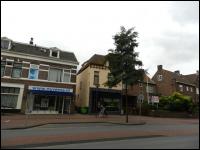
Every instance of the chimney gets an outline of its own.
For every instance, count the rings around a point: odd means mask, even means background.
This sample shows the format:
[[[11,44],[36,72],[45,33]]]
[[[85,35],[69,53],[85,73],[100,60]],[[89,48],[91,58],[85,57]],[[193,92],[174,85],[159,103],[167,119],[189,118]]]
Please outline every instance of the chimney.
[[[175,74],[180,75],[180,71],[178,70],[174,71]]]
[[[162,65],[158,65],[157,68],[158,70],[162,70]]]
[[[33,38],[31,36],[31,39],[29,43],[32,45],[33,45]]]
[[[199,75],[199,70],[198,71],[197,69],[196,74]]]

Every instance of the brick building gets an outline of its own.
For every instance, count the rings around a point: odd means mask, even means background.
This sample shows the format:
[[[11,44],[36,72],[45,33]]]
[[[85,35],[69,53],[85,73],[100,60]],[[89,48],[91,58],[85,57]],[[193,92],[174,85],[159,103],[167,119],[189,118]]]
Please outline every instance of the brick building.
[[[55,114],[68,112],[72,103],[74,98],[76,85],[76,75],[78,62],[73,52],[63,51],[55,47],[50,48],[34,45],[32,38],[29,44],[13,41],[7,38],[3,37],[1,40],[1,108],[8,111],[12,111],[25,113],[40,114]]]
[[[144,100],[149,101],[147,102],[151,102],[152,95],[153,96],[157,96],[157,90],[156,83],[147,76],[147,74],[144,74],[144,77],[143,82],[139,82],[139,83],[132,86],[129,86],[128,89],[128,95],[137,97],[137,96],[141,94],[144,95]]]
[[[157,90],[158,94],[165,96],[169,96],[170,95],[174,92],[179,92],[185,95],[191,96],[194,102],[198,102],[199,100],[199,76],[198,72],[195,74],[188,75],[184,75],[180,74],[180,70],[179,72],[178,70],[173,72],[166,70],[162,68],[162,65],[158,65],[157,67],[157,71],[154,75],[152,79],[156,84],[157,86]]]

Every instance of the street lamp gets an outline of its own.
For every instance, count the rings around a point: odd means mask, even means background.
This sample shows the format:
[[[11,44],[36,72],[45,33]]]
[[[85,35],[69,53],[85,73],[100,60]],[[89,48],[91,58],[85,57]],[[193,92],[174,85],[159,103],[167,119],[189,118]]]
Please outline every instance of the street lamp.
[[[96,113],[99,113],[97,112],[98,102],[98,90],[99,84],[97,83],[95,84],[96,88],[96,92],[95,105],[94,105]],[[96,116],[97,118],[97,115]]]

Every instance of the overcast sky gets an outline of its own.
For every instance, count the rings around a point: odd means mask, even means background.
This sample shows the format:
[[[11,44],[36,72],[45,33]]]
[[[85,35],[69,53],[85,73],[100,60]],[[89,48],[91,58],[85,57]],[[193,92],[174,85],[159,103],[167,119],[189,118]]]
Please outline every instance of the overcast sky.
[[[139,57],[143,62],[143,68],[148,70],[151,76],[157,71],[157,65],[163,65],[163,68],[172,71],[179,70],[183,74],[195,73],[199,68],[199,1],[169,2],[118,2],[100,2],[96,1],[92,2],[30,2],[5,2],[5,1],[1,3],[1,37],[5,36],[15,41],[28,43],[33,36],[34,40],[34,43],[41,46],[52,47],[57,47],[62,50],[70,51],[74,52],[80,64],[79,66],[94,54],[100,54],[105,55],[108,53],[108,49],[114,48],[114,42],[112,38],[116,33],[120,31],[120,26],[127,28],[135,27],[135,31],[139,33],[138,41],[139,45],[136,51],[139,52]]]

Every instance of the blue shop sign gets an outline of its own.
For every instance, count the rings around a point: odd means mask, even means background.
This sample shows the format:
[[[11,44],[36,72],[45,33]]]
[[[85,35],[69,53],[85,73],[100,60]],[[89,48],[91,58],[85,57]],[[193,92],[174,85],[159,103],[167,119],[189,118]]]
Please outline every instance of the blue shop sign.
[[[49,87],[33,86],[29,86],[29,89],[32,93],[37,94],[41,94],[56,95],[73,95],[73,89],[65,88],[61,88]]]

